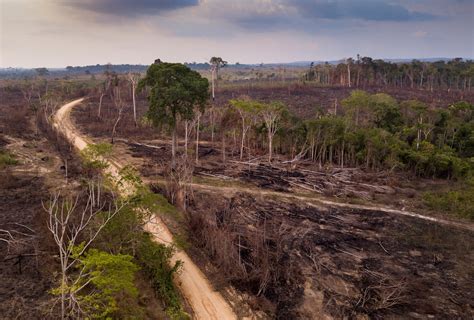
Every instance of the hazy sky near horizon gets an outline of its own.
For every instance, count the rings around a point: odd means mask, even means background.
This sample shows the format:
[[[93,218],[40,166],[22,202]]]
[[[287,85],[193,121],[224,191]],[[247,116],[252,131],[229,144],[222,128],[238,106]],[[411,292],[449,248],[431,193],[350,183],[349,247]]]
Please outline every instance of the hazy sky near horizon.
[[[247,63],[334,60],[359,54],[380,58],[456,57],[474,58],[474,0],[188,0],[0,0],[0,67],[59,67],[111,63],[149,64],[157,58],[167,61],[186,62],[207,62],[211,56],[220,56],[232,63]]]

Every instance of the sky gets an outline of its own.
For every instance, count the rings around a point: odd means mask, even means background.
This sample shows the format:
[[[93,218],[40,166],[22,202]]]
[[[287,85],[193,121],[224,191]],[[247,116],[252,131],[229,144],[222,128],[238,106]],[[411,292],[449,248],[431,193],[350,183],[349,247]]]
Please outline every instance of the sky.
[[[117,64],[149,64],[159,57],[162,61],[183,62],[206,62],[213,56],[219,56],[231,63],[270,63],[302,61],[336,60],[359,55],[383,58],[474,57],[474,0],[0,0],[0,67],[58,67],[112,63]]]

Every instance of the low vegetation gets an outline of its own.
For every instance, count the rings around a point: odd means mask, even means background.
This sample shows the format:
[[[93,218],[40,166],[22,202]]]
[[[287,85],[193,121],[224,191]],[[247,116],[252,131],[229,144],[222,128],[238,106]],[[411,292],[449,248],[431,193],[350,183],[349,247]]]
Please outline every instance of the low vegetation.
[[[424,194],[423,199],[426,205],[433,211],[467,219],[474,220],[474,184],[472,179],[463,184],[463,185],[452,190],[448,190],[440,192],[428,192]]]

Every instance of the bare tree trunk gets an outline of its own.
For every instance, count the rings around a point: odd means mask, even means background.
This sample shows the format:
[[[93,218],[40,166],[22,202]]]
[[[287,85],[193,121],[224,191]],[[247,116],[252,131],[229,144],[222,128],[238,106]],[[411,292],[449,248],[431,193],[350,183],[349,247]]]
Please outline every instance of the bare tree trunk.
[[[350,65],[351,64],[347,63],[347,80],[348,86],[350,89],[351,85],[351,74]]]
[[[123,108],[120,108],[118,114],[118,116],[114,124],[112,134],[111,141],[112,145],[114,143],[114,139],[116,131],[116,128],[118,124],[121,119],[122,115],[122,112]]]
[[[200,131],[199,128],[200,124],[200,120],[201,114],[198,113],[197,116],[196,134],[196,164],[198,164],[199,160],[199,135]]]
[[[98,115],[99,119],[101,116],[101,110],[103,98],[105,94],[106,93],[101,93],[99,102]]]
[[[212,99],[214,102],[215,98],[215,67],[213,67],[212,70],[211,74],[212,90]]]
[[[215,117],[215,111],[214,106],[213,104],[210,110],[211,129],[211,141],[214,142],[214,138],[215,124],[215,120],[214,115]]]
[[[187,119],[185,122],[185,158],[187,158],[188,152],[188,134],[189,136],[188,130],[189,122]]]
[[[134,120],[135,126],[137,126],[137,122],[136,109],[136,88],[134,83],[132,83],[132,93],[133,109]]]
[[[245,126],[246,125],[242,124],[242,135],[241,139],[240,156],[240,160],[244,159],[243,158],[244,145],[245,137]]]
[[[273,136],[270,132],[268,135],[269,153],[269,162],[270,164],[272,160],[273,150]]]
[[[174,168],[176,164],[176,153],[177,135],[177,128],[176,124],[175,124],[172,129],[172,153],[172,158],[171,165],[172,163],[172,168]]]

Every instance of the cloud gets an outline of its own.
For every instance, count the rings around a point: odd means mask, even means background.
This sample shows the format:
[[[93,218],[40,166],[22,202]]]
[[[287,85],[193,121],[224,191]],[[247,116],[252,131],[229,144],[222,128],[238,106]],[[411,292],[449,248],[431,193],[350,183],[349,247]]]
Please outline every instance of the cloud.
[[[166,11],[174,10],[189,7],[196,6],[199,4],[199,0],[63,0],[63,5],[86,10],[101,14],[106,14],[110,15],[123,16],[154,15]]]
[[[405,7],[392,1],[380,0],[289,0],[288,4],[295,7],[303,16],[310,18],[318,18],[336,20],[349,19],[353,19],[369,21],[417,21],[430,20],[435,17],[430,14],[409,10]]]

